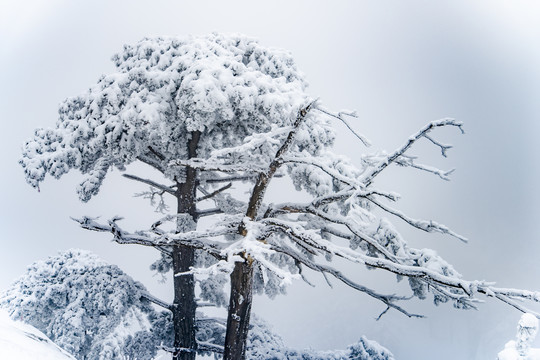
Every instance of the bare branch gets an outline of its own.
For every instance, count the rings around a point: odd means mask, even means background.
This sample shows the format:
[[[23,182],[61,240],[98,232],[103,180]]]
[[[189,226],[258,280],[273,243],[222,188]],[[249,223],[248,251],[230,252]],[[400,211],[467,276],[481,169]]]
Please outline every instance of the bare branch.
[[[337,114],[332,113],[329,111],[317,105],[316,109],[325,114],[329,116],[337,119],[343,122],[352,133],[367,147],[371,146],[371,144],[369,140],[364,136],[356,132],[349,124],[342,115],[352,116],[350,117],[358,118],[358,116],[356,112],[340,112]]]
[[[149,301],[165,309],[170,310],[171,310],[171,304],[169,304],[162,300],[154,296],[147,292],[143,292],[142,294],[142,298],[143,297]]]
[[[141,154],[136,158],[140,161],[152,167],[162,173],[164,173],[165,169],[160,162],[148,154],[144,154],[144,155]]]
[[[389,309],[390,311],[390,307],[388,305],[385,310],[376,318],[376,321],[379,321],[382,317],[384,315],[388,312]]]
[[[197,202],[203,201],[209,199],[226,190],[232,187],[232,183],[230,183],[218,189],[211,193],[207,193],[202,197],[197,198],[196,201]],[[198,188],[201,189],[201,187]]]
[[[535,317],[540,318],[540,314],[528,308],[523,306],[517,302],[511,299],[506,296],[498,294],[495,294],[495,297],[505,303],[511,306],[524,313],[530,313],[534,315]]]
[[[257,178],[257,174],[250,174],[252,175],[247,175],[229,176],[221,178],[217,178],[205,179],[201,180],[207,183],[217,183],[226,182],[239,181],[254,180]]]
[[[134,175],[128,174],[122,174],[122,176],[128,179],[140,182],[146,184],[170,194],[176,196],[176,191],[171,187],[161,184],[160,184],[149,179],[142,178]]]
[[[212,209],[201,210],[197,211],[197,217],[202,217],[209,216],[217,214],[222,214],[223,212],[221,209],[217,208],[210,208]]]
[[[165,156],[164,156],[160,153],[155,150],[155,149],[150,146],[148,146],[149,151],[160,160],[163,161],[165,160]]]
[[[199,351],[205,351],[212,352],[220,354],[224,354],[224,350],[223,346],[222,346],[207,342],[199,342],[201,341],[197,342]]]
[[[441,154],[443,157],[447,157],[447,150],[448,150],[454,147],[452,145],[444,144],[441,143],[435,140],[431,137],[427,135],[424,135],[424,137],[430,141],[435,145],[441,148]]]

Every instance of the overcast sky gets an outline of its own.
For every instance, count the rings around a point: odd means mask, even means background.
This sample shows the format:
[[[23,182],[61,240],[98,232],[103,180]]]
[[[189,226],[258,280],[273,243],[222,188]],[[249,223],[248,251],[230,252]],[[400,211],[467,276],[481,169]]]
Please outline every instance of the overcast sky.
[[[352,125],[372,141],[372,149],[364,149],[337,123],[340,139],[337,150],[351,157],[370,150],[392,150],[428,121],[450,116],[465,122],[465,136],[456,131],[442,131],[434,136],[455,146],[444,160],[430,143],[420,144],[412,153],[421,157],[422,162],[448,169],[457,168],[450,183],[409,169],[393,169],[380,178],[378,187],[402,193],[399,208],[416,218],[429,218],[444,223],[470,239],[469,245],[444,236],[428,236],[409,229],[396,219],[390,219],[414,247],[433,247],[468,279],[496,281],[499,286],[540,290],[540,189],[540,151],[537,143],[540,132],[540,7],[536,1],[325,1],[201,1],[197,2],[165,1],[8,1],[0,1],[0,116],[3,126],[0,136],[1,186],[0,290],[7,287],[31,263],[72,247],[88,249],[120,267],[163,298],[171,297],[170,284],[162,284],[147,268],[158,255],[150,250],[112,244],[108,235],[81,231],[68,217],[124,215],[128,225],[148,224],[157,216],[144,200],[131,196],[144,188],[120,178],[118,171],[110,175],[98,197],[83,205],[74,191],[80,174],[69,174],[59,181],[47,179],[38,193],[26,184],[18,162],[21,146],[35,128],[55,126],[58,105],[64,98],[82,93],[103,74],[114,70],[110,57],[126,43],[134,43],[145,36],[201,34],[212,32],[240,32],[259,39],[263,45],[289,49],[310,83],[310,92],[332,110],[357,109],[360,116]],[[448,306],[435,307],[429,300],[410,302],[408,309],[428,315],[427,319],[413,320],[391,311],[376,323],[374,319],[385,307],[364,295],[336,284],[332,290],[314,274],[310,275],[319,285],[315,288],[296,282],[289,290],[289,295],[272,300],[256,297],[253,311],[271,323],[290,346],[322,349],[343,348],[364,335],[389,348],[398,359],[492,359],[514,335],[520,313],[489,298],[479,311],[457,311]],[[348,267],[365,284],[383,292],[407,291],[406,286],[395,287],[394,278]],[[268,195],[279,196],[278,186]],[[132,167],[131,172],[144,171],[143,167]]]

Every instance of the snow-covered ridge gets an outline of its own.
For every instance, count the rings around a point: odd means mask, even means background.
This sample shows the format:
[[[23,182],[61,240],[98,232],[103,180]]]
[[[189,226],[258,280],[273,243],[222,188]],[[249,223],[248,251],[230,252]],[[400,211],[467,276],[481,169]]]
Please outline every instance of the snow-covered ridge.
[[[41,332],[33,327],[24,323],[11,320],[8,315],[4,310],[0,310],[0,359],[27,360],[25,359],[40,360],[76,360],[70,355],[55,344]]]

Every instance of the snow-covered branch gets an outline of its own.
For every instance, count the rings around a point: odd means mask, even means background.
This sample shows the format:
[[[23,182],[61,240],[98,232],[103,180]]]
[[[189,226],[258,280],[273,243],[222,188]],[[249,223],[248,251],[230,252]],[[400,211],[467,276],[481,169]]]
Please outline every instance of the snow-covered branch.
[[[251,164],[229,164],[217,161],[212,162],[202,159],[193,158],[188,160],[174,160],[170,162],[169,166],[177,166],[190,167],[198,170],[207,171],[215,171],[227,173],[236,173],[240,172],[253,173],[258,173],[263,171],[266,169],[264,167]]]
[[[219,250],[225,245],[221,242],[209,239],[236,233],[237,224],[231,224],[221,227],[217,226],[214,230],[200,231],[191,231],[180,233],[163,233],[159,235],[154,235],[148,232],[143,232],[131,233],[124,230],[119,227],[116,222],[119,219],[113,219],[109,221],[107,225],[98,223],[93,219],[84,216],[82,219],[73,219],[81,225],[84,229],[101,232],[108,232],[114,235],[113,241],[122,244],[134,244],[152,247],[161,246],[173,246],[182,245],[203,250],[215,257],[219,259],[224,259]],[[152,232],[156,231],[153,228]]]

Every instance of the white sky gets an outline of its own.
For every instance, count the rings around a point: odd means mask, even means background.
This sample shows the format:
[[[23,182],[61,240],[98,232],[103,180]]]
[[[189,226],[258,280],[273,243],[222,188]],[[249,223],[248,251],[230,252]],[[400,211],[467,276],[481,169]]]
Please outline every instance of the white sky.
[[[540,154],[537,137],[540,132],[540,7],[536,1],[376,1],[275,1],[267,3],[251,1],[148,2],[132,1],[4,1],[0,2],[0,118],[4,126],[0,134],[1,188],[0,289],[8,286],[32,262],[71,247],[87,248],[116,264],[164,298],[170,297],[170,286],[161,284],[147,269],[156,255],[150,250],[111,244],[107,235],[84,232],[68,216],[101,215],[106,219],[117,214],[125,216],[127,225],[147,224],[157,216],[142,199],[134,199],[131,194],[145,189],[121,179],[118,173],[111,174],[99,196],[87,204],[80,204],[74,191],[80,176],[71,173],[59,181],[47,180],[39,194],[26,184],[18,160],[22,143],[32,135],[33,128],[54,126],[57,105],[63,98],[81,93],[102,74],[113,70],[109,59],[125,43],[133,43],[145,36],[199,34],[215,31],[240,32],[259,38],[264,45],[290,49],[311,84],[310,92],[334,110],[357,108],[361,118],[353,125],[371,139],[375,149],[392,150],[427,121],[450,116],[465,122],[466,136],[454,131],[442,131],[438,138],[455,145],[447,159],[441,159],[436,148],[422,143],[413,153],[422,156],[422,162],[445,168],[457,168],[450,183],[407,169],[394,169],[381,178],[380,187],[403,194],[399,207],[414,217],[430,218],[442,222],[471,239],[467,246],[447,237],[423,235],[408,229],[396,219],[391,219],[414,246],[434,248],[467,278],[494,280],[501,286],[540,290],[540,207]],[[294,284],[287,295],[273,301],[257,297],[253,311],[272,323],[290,346],[322,349],[341,348],[365,335],[389,348],[400,359],[493,359],[515,332],[520,313],[491,299],[477,311],[457,311],[448,306],[435,307],[430,301],[410,302],[409,309],[428,315],[428,319],[412,320],[390,311],[379,323],[373,320],[385,307],[338,284],[331,290],[321,282],[315,290],[302,283]],[[394,292],[394,281],[375,272],[358,271],[359,280],[381,291]],[[366,150],[341,128],[338,150],[352,157]]]

